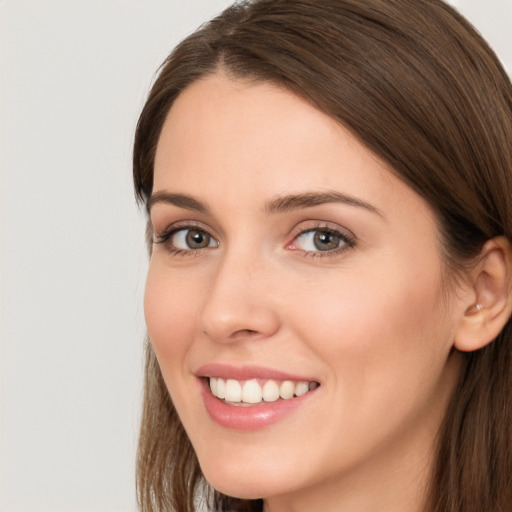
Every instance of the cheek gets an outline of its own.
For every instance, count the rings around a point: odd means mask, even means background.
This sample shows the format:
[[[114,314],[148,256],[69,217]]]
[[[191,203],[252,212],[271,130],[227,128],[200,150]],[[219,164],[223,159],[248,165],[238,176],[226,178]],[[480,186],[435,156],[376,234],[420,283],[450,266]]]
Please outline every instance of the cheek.
[[[149,268],[146,284],[144,300],[144,312],[149,336],[160,364],[163,370],[170,365],[182,363],[181,355],[185,353],[192,339],[192,332],[197,313],[199,299],[196,287],[182,282],[171,272],[162,267],[162,263],[151,261]]]
[[[413,394],[431,379],[432,383],[442,373],[451,345],[452,328],[444,312],[439,266],[434,266],[431,271],[418,271],[411,265],[405,266],[396,260],[379,268],[355,273],[351,276],[344,275],[342,279],[333,278],[323,287],[311,288],[295,298],[295,323],[303,338],[321,360],[328,362],[334,381],[347,400],[361,408],[366,404],[375,408],[375,395],[386,396],[393,401],[396,395],[404,394],[403,388],[406,384]]]
[[[364,351],[370,348],[376,349],[389,330],[397,330],[402,334],[394,342],[399,343],[401,338],[408,338],[407,333],[431,324],[432,317],[439,314],[441,296],[440,285],[435,273],[428,274],[428,279],[420,273],[402,271],[388,267],[386,274],[364,271],[329,275],[324,278],[313,281],[306,288],[303,282],[293,286],[294,292],[288,299],[288,314],[296,317],[296,322],[322,339],[321,346],[334,350],[345,341]],[[371,331],[374,335],[368,336]]]

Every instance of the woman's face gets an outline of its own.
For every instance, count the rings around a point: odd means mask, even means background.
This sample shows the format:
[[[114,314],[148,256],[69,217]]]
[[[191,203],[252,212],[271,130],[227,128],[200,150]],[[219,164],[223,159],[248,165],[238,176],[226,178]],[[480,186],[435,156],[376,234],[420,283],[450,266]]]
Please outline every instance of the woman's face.
[[[322,499],[370,481],[388,489],[391,481],[400,480],[401,488],[413,487],[430,462],[434,439],[460,367],[450,349],[461,311],[455,292],[443,282],[443,267],[436,221],[429,206],[342,126],[292,93],[269,84],[237,81],[218,74],[194,83],[177,98],[166,120],[157,147],[150,215],[155,237],[146,288],[145,309],[148,330],[170,395],[196,452],[206,478],[220,491],[237,497],[288,499],[301,495],[304,504],[313,491],[322,489]],[[209,389],[209,379],[216,390],[217,398]]]

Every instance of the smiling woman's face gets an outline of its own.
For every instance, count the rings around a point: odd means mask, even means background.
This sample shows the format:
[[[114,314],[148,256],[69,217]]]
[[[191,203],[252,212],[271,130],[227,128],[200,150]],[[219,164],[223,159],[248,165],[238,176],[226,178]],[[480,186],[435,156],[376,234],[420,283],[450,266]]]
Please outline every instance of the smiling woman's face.
[[[436,222],[430,207],[342,126],[293,94],[270,84],[235,81],[218,74],[194,83],[179,96],[168,115],[157,147],[150,215],[155,238],[146,289],[145,312],[149,334],[172,400],[194,447],[206,479],[221,492],[240,497],[266,497],[291,501],[299,496],[305,505],[313,494],[327,502],[337,493],[363,488],[366,481],[388,490],[390,482],[401,481],[402,501],[415,500],[421,476],[429,467],[434,438],[447,406],[460,365],[451,348],[463,306],[443,278],[443,266]]]

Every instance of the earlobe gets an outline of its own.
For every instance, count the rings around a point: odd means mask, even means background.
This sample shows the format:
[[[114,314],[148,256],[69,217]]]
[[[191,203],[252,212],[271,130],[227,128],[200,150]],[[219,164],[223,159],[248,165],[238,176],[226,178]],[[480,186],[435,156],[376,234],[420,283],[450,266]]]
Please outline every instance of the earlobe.
[[[468,299],[468,303],[457,327],[454,343],[456,349],[467,352],[477,350],[492,342],[499,334],[509,319],[512,311],[511,289],[512,273],[512,246],[506,237],[499,237],[489,240],[483,247],[478,262],[470,273],[470,281],[471,293],[465,294]]]

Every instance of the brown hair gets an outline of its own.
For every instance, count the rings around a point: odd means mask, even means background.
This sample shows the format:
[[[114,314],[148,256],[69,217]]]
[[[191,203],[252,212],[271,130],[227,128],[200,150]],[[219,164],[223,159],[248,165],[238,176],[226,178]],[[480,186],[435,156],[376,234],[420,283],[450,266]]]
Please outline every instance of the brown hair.
[[[165,61],[139,119],[134,146],[134,179],[137,198],[146,202],[152,193],[155,150],[165,117],[177,96],[191,83],[221,68],[233,76],[277,83],[293,91],[350,129],[361,142],[390,165],[395,173],[426,200],[436,212],[444,245],[445,257],[452,274],[480,251],[484,241],[501,234],[512,240],[512,85],[491,49],[464,18],[439,0],[255,0],[234,5],[184,40]],[[512,329],[510,320],[496,340],[485,348],[465,355],[466,363],[440,433],[438,455],[429,490],[429,510],[437,512],[512,511],[512,371]],[[195,454],[172,405],[150,343],[147,348],[144,406],[138,454],[138,491],[143,511],[192,511],[197,490],[206,488]],[[213,506],[222,511],[262,510],[262,502],[229,498],[210,489]]]

